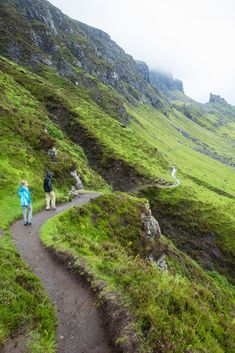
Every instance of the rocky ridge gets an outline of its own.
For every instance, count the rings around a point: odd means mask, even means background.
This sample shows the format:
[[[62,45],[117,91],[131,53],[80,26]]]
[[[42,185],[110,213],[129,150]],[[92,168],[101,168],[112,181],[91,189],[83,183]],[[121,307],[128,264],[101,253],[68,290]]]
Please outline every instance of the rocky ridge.
[[[223,98],[219,95],[217,95],[210,93],[209,103],[212,104],[218,104],[229,105],[229,103]]]
[[[155,70],[150,70],[150,71],[149,75],[151,84],[159,90],[164,93],[168,93],[175,90],[179,91],[184,94],[183,83],[183,82],[177,79],[174,79],[172,74],[168,72],[161,71]]]
[[[10,0],[4,1],[0,0],[0,50],[3,55],[13,60],[22,65],[30,65],[34,70],[38,70],[42,64],[55,70],[61,75],[68,78],[77,84],[81,85],[81,71],[97,79],[103,83],[111,86],[123,95],[133,105],[137,100],[160,109],[163,107],[162,98],[158,91],[151,85],[147,69],[146,75],[143,75],[143,71],[131,56],[125,53],[123,49],[114,42],[107,33],[70,18],[64,14],[58,9],[45,0]],[[89,76],[86,76],[86,82],[89,82]]]

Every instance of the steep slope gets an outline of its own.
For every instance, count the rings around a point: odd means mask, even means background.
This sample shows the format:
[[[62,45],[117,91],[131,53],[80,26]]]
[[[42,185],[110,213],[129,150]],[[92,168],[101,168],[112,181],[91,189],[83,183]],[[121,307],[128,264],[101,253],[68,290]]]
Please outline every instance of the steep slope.
[[[156,89],[162,93],[163,97],[166,96],[175,109],[176,109],[185,115],[189,119],[203,127],[211,131],[219,133],[219,135],[229,139],[229,131],[234,128],[235,108],[231,105],[223,98],[217,95],[210,93],[209,102],[204,104],[199,103],[187,96],[184,92],[182,81],[173,78],[172,74],[167,72],[153,70],[149,70],[149,79],[151,83]],[[221,131],[228,130],[225,132]]]
[[[42,188],[42,181],[45,170],[50,169],[54,174],[54,185],[59,200],[67,196],[68,191],[75,182],[71,175],[71,171],[77,170],[81,175],[85,186],[92,188],[104,188],[108,186],[102,178],[91,169],[88,164],[82,148],[72,142],[50,119],[44,106],[25,88],[17,82],[17,75],[11,75],[4,69],[4,65],[15,68],[16,72],[24,76],[31,75],[19,67],[1,58],[0,63],[0,160],[1,169],[0,173],[1,177],[0,196],[0,264],[1,268],[0,279],[0,347],[9,336],[19,335],[21,341],[27,336],[30,347],[30,352],[45,352],[50,353],[55,351],[55,337],[56,319],[54,309],[47,297],[38,279],[21,260],[12,242],[8,229],[8,224],[21,215],[21,209],[17,194],[17,190],[22,179],[27,179],[30,186],[33,203],[34,212],[44,204],[44,196]],[[57,150],[57,158],[52,158],[50,153],[53,147]]]
[[[170,181],[169,177],[172,163],[176,164],[182,174],[181,178],[183,182],[181,188],[190,187],[193,197],[205,204],[205,194],[221,211],[221,224],[216,245],[228,255],[228,266],[218,265],[219,259],[212,260],[215,267],[224,273],[231,272],[231,266],[233,262],[234,246],[230,231],[221,232],[225,212],[233,220],[233,205],[228,212],[226,207],[234,197],[233,171],[230,167],[234,165],[233,148],[233,137],[230,132],[225,139],[226,131],[230,131],[233,123],[233,108],[224,102],[210,104],[203,106],[188,98],[182,93],[182,85],[168,77],[168,91],[174,92],[174,99],[167,93],[163,96],[161,109],[156,109],[147,97],[146,90],[150,89],[156,99],[160,95],[150,86],[151,76],[145,63],[136,62],[127,55],[104,33],[68,18],[48,3],[42,0],[34,2],[27,0],[1,2],[2,45],[6,55],[31,66],[42,78],[31,74],[2,59],[2,70],[11,76],[41,104],[51,120],[76,144],[80,144],[83,148],[91,166],[118,190],[133,190],[145,184],[158,183],[163,179]],[[77,59],[82,59],[76,70],[76,76],[69,75],[67,70],[61,72],[56,55],[58,49],[60,59],[74,70],[71,59],[75,60],[75,54],[66,56],[62,51],[62,46],[67,54],[69,48],[67,33],[76,33],[75,42],[81,50],[81,44],[77,36],[82,34],[86,41],[82,45],[84,51],[78,50]],[[102,70],[108,73],[106,64],[108,60],[119,73],[121,86],[129,85],[140,93],[128,92],[134,99],[130,100],[125,91],[100,76]],[[27,53],[28,56],[21,55],[17,56],[16,39],[12,34],[17,32],[25,39],[20,41],[20,53]],[[47,29],[33,31],[32,22],[40,21]],[[203,117],[205,121],[214,119],[213,128],[202,123]],[[52,63],[43,62],[45,55],[49,55]],[[93,58],[105,60],[94,66]],[[16,8],[20,11],[19,17],[13,21]],[[32,41],[37,33],[38,42]],[[63,75],[71,76],[69,81]],[[50,37],[53,44],[48,46]],[[32,61],[36,54],[37,60]],[[171,106],[166,102],[171,100]],[[13,26],[11,33],[9,26]],[[115,67],[122,62],[119,68]],[[209,211],[213,213],[213,208]],[[195,217],[194,222],[198,221]]]
[[[86,25],[82,23],[71,19],[49,3],[43,0],[12,0],[6,1],[0,0],[0,50],[3,55],[21,64],[37,68],[40,64],[44,64],[56,69],[62,76],[69,77],[74,81],[78,80],[77,71],[81,68],[104,83],[112,86],[124,95],[129,101],[133,103],[137,100],[145,101],[156,107],[161,107],[161,98],[155,89],[141,76],[136,63],[131,56],[126,54],[116,43],[111,40],[110,36],[102,31]]]
[[[76,260],[74,267],[78,270],[81,263],[81,271],[91,273],[90,278],[102,279],[102,290],[121,293],[127,307],[135,316],[135,322],[130,327],[129,335],[137,332],[139,340],[140,352],[165,352],[186,353],[191,351],[195,353],[213,353],[232,352],[234,347],[231,335],[233,330],[232,317],[234,294],[232,286],[225,282],[219,283],[219,277],[209,276],[193,261],[174,247],[172,243],[164,237],[157,239],[146,236],[152,231],[147,232],[143,225],[145,217],[149,216],[149,210],[146,200],[134,198],[124,194],[114,194],[101,197],[80,209],[75,207],[52,219],[43,226],[41,238],[45,244],[52,247],[58,252],[69,252]],[[169,267],[169,271],[162,272],[155,261],[164,254]],[[114,333],[120,347],[129,338],[124,336],[118,337],[119,332]],[[139,350],[132,349],[127,352],[135,352]]]
[[[15,60],[30,64],[41,78],[2,59],[2,70],[9,75],[41,104],[51,120],[74,143],[82,146],[91,166],[109,182],[117,190],[136,190],[140,186],[158,183],[165,179],[170,182],[171,163],[175,164],[181,173],[182,185],[182,193],[178,194],[178,203],[184,202],[182,196],[190,187],[192,197],[206,205],[206,198],[220,210],[219,232],[216,236],[216,245],[228,258],[228,263],[224,266],[222,261],[211,253],[212,267],[233,278],[234,244],[230,230],[222,231],[224,214],[233,219],[233,205],[227,210],[234,196],[233,171],[230,167],[234,165],[233,148],[233,138],[231,130],[233,122],[233,108],[228,105],[211,103],[205,106],[195,102],[183,94],[182,89],[174,90],[179,85],[170,77],[168,87],[174,94],[174,98],[167,93],[162,96],[163,109],[157,109],[143,98],[144,91],[139,87],[140,96],[129,92],[135,100],[130,100],[122,89],[115,87],[111,81],[106,81],[95,71],[90,73],[89,68],[94,66],[87,51],[82,53],[83,62],[76,70],[76,78],[65,79],[50,47],[47,51],[46,44],[50,36],[59,41],[58,48],[67,43],[67,33],[73,30],[78,32],[82,30],[86,40],[85,48],[93,48],[97,60],[101,54],[100,40],[95,44],[95,36],[103,36],[102,47],[102,57],[105,61],[112,54],[113,67],[122,61],[121,67],[126,73],[119,82],[123,84],[131,84],[132,80],[141,81],[146,89],[150,87],[151,75],[146,64],[132,61],[131,68],[129,62],[130,58],[113,43],[107,35],[62,15],[60,11],[42,0],[36,2],[22,1],[2,2],[1,20],[4,25],[1,32],[6,34],[2,42],[6,55],[14,57],[9,48],[16,42],[4,21],[14,15],[14,10],[6,12],[7,6],[20,9],[20,22],[13,22],[14,31],[24,30],[26,36],[20,45],[22,50],[32,42],[32,28],[25,32],[25,25],[31,26],[33,19],[41,20],[48,29],[37,33],[44,45],[34,44],[32,51],[28,50],[28,56],[15,57]],[[217,128],[211,128],[201,123],[203,115],[206,120],[221,122]],[[42,61],[47,52],[51,57],[52,65]],[[194,256],[204,264],[203,253],[199,256],[197,252]],[[219,217],[212,206],[210,217]],[[33,63],[32,59],[37,51],[39,60]],[[100,62],[98,67],[107,71],[105,64]],[[71,66],[71,62],[62,55],[62,59]],[[139,78],[133,78],[133,71],[138,72]],[[198,239],[193,237],[194,247]],[[225,119],[228,123],[224,124],[220,119]],[[194,223],[199,222],[195,215]],[[80,46],[79,39],[74,40]],[[133,103],[129,105],[127,98]],[[228,137],[224,137],[227,130]],[[14,48],[13,53],[18,53]],[[182,247],[182,242],[177,243]],[[154,193],[148,197],[154,197]]]
[[[106,33],[70,19],[45,0],[0,0],[0,48],[3,55],[0,59],[0,161],[1,165],[0,208],[0,227],[6,229],[8,224],[20,214],[16,192],[19,181],[24,177],[30,181],[35,210],[43,205],[41,182],[45,169],[54,171],[57,196],[64,197],[74,181],[70,172],[76,169],[87,188],[108,190],[139,191],[149,199],[152,209],[166,236],[155,248],[159,256],[162,248],[170,250],[167,260],[170,272],[163,276],[138,256],[142,245],[131,238],[128,243],[120,230],[135,230],[135,211],[139,212],[138,200],[125,196],[112,196],[103,197],[102,202],[84,208],[84,220],[71,219],[72,211],[51,223],[58,233],[60,240],[67,234],[73,250],[80,256],[90,255],[90,266],[127,298],[127,302],[138,317],[138,325],[146,339],[144,347],[150,350],[160,349],[160,344],[166,344],[164,334],[170,330],[171,334],[179,352],[182,340],[185,350],[189,348],[201,353],[215,347],[213,353],[231,352],[233,348],[229,338],[232,321],[230,313],[234,289],[223,276],[234,284],[235,244],[234,168],[235,110],[228,103],[212,95],[209,103],[204,105],[197,103],[184,94],[182,84],[168,76],[166,82],[163,74],[154,78],[146,63],[136,62],[119,47]],[[21,292],[20,305],[15,308],[14,316],[8,306],[4,307],[5,298],[15,291],[18,267],[24,266],[15,260],[15,250],[8,235],[0,240],[1,250],[6,241],[10,251],[2,251],[1,260],[4,268],[11,268],[1,275],[4,281],[8,278],[9,285],[3,295],[0,310],[0,342],[25,323],[28,299],[26,291]],[[40,316],[36,342],[42,351],[54,352],[53,339],[47,341],[42,327],[47,327],[49,321],[54,328],[54,318],[48,303],[46,324]],[[93,235],[94,210],[98,211],[100,220],[112,219],[112,224],[98,230],[98,243],[92,247]],[[171,184],[173,180],[170,175],[173,164],[176,168],[182,185],[175,189],[160,189],[155,186]],[[87,243],[82,239],[82,247],[73,232],[69,233],[80,222],[88,231]],[[120,236],[115,242],[117,259],[113,258],[113,248],[104,244],[113,225],[112,234]],[[116,268],[116,264],[125,264],[126,260],[128,265],[124,268],[125,284]],[[53,245],[53,239],[49,224],[45,234]],[[185,336],[189,326],[194,328],[190,332],[191,348]],[[121,209],[128,213],[128,220],[119,219]],[[154,307],[159,307],[158,294],[162,301],[159,311],[163,314],[160,318]],[[137,244],[138,251],[134,250],[129,259],[128,249]],[[61,219],[67,226],[68,233],[62,233]],[[25,279],[20,285],[20,291],[31,275],[28,271]],[[34,309],[41,304],[41,292],[35,303]],[[201,307],[208,309],[209,317],[201,313]],[[36,316],[38,310],[32,310],[31,323]],[[110,268],[100,265],[102,260],[106,260]],[[54,147],[58,151],[55,159],[51,153]],[[202,267],[194,263],[184,252],[199,263]],[[138,280],[143,280],[144,288],[140,288]],[[141,273],[134,267],[135,263],[142,269]],[[106,214],[100,214],[100,209],[105,210]],[[156,337],[160,338],[160,343],[155,342]],[[185,328],[182,333],[179,324]],[[143,304],[142,297],[148,299]]]
[[[23,72],[17,66],[2,59],[1,61],[3,70],[13,76],[17,82],[31,92],[34,97],[43,104],[44,108],[52,121],[62,128],[69,137],[76,143],[82,145],[92,166],[96,167],[99,172],[115,187],[122,190],[132,189],[134,185],[144,181],[146,179],[156,179],[163,176],[169,178],[170,167],[163,156],[154,148],[132,130],[122,124],[111,117],[95,103],[89,89],[77,86],[65,80],[52,71],[41,72],[47,79],[43,79],[29,73],[25,69]],[[103,91],[103,99],[106,99],[106,88],[97,82],[97,89]],[[113,92],[108,90],[107,96]]]
[[[1,147],[0,151],[1,165],[1,210],[2,214],[1,225],[7,224],[14,214],[11,210],[18,202],[15,198],[15,193],[11,191],[16,189],[20,180],[24,178],[29,179],[30,183],[33,187],[33,191],[34,199],[39,200],[41,193],[43,175],[47,169],[50,169],[54,174],[58,187],[70,187],[75,183],[71,175],[71,171],[76,170],[83,175],[83,180],[86,186],[95,187],[100,187],[105,184],[103,180],[90,169],[83,151],[80,147],[72,143],[56,125],[51,121],[45,108],[30,92],[16,81],[16,76],[8,75],[4,65],[15,68],[17,72],[26,77],[27,73],[15,65],[2,59],[0,60],[0,76],[1,118],[0,122],[1,128]],[[57,156],[54,158],[50,155],[53,147],[57,149]]]
[[[149,79],[151,83],[156,89],[170,97],[172,99],[177,97],[177,93],[183,93],[184,95],[183,82],[178,79],[174,79],[172,74],[170,73],[157,70],[150,70],[149,75]]]

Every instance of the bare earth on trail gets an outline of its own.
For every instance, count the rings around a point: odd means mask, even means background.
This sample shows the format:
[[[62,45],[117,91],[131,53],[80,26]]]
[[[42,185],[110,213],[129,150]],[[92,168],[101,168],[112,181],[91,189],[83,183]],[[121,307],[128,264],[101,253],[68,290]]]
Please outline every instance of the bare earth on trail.
[[[40,228],[45,221],[56,214],[73,205],[82,205],[98,195],[94,193],[89,194],[81,194],[80,198],[76,199],[69,203],[58,206],[57,211],[42,211],[33,217],[33,225],[25,227],[22,223],[22,220],[18,221],[12,225],[11,230],[14,241],[19,252],[22,257],[30,266],[35,274],[39,276],[45,289],[56,307],[58,320],[57,341],[57,353],[111,353],[112,351],[108,343],[108,338],[103,327],[98,311],[95,305],[95,298],[88,286],[77,278],[67,271],[63,265],[56,262],[40,242],[39,235]],[[8,349],[7,353],[14,353],[19,351]]]

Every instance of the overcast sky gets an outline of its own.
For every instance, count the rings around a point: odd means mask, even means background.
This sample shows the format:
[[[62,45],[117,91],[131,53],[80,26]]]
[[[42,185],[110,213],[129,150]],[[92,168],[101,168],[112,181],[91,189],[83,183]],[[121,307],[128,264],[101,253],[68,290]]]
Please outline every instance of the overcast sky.
[[[50,2],[61,9],[66,14],[73,18],[103,30],[111,35],[112,39],[116,41],[124,50],[135,58],[146,62],[150,68],[160,68],[172,72],[175,78],[183,80],[186,94],[198,101],[203,102],[208,101],[209,93],[219,94],[235,106],[235,0],[229,0],[106,0],[51,0]]]

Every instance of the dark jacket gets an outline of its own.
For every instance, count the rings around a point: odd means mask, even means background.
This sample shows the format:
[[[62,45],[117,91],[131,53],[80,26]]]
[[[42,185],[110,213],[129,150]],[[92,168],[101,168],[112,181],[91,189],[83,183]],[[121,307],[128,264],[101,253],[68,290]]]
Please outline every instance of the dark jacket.
[[[53,191],[52,181],[51,180],[52,175],[53,174],[49,173],[45,176],[43,186],[45,192],[49,192]]]

